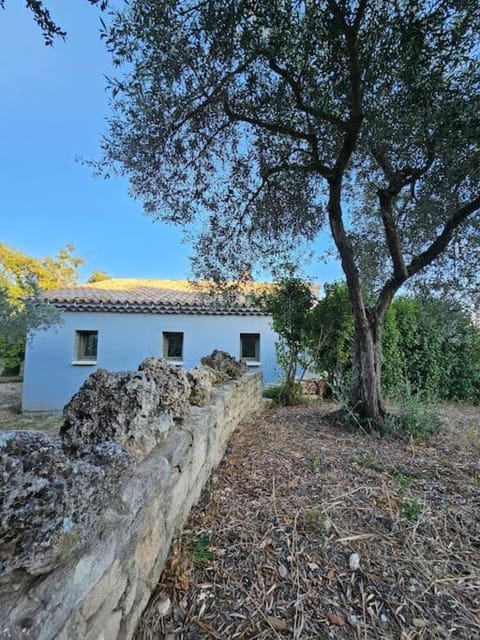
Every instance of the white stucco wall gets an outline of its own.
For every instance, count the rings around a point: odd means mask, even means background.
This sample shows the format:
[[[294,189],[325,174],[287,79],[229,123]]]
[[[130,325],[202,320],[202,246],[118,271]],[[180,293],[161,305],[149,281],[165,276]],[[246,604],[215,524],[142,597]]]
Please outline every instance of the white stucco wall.
[[[273,382],[280,377],[275,358],[275,344],[276,336],[271,327],[271,318],[263,316],[173,315],[110,313],[64,312],[63,323],[44,331],[36,332],[28,342],[26,351],[22,407],[26,411],[60,411],[89,375],[98,367],[114,371],[123,370],[135,370],[143,359],[150,356],[163,357],[163,332],[184,332],[183,350],[184,354],[183,367],[189,369],[199,364],[200,358],[212,352],[215,348],[224,350],[239,359],[240,353],[240,333],[260,333],[260,367],[251,367],[252,371],[262,370],[265,383]],[[76,331],[98,331],[98,357],[95,365],[76,365],[71,363],[75,360]]]

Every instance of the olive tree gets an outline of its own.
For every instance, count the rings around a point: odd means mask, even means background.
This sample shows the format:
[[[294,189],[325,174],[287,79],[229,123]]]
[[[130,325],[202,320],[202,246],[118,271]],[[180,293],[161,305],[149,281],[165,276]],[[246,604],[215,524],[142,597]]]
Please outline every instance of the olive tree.
[[[42,32],[45,44],[49,46],[53,45],[55,38],[65,39],[66,33],[55,21],[52,17],[49,9],[42,0],[25,0],[26,7],[31,13],[34,20]],[[107,6],[108,0],[86,0],[92,5],[98,5],[104,11]],[[5,9],[5,0],[0,0],[0,9]]]
[[[273,257],[316,237],[324,226],[329,228],[345,274],[355,326],[351,403],[372,429],[381,426],[385,412],[381,392],[382,330],[385,313],[398,289],[425,274],[430,279],[472,280],[459,275],[462,267],[478,267],[480,190],[480,77],[478,60],[480,25],[478,0],[130,0],[122,10],[114,11],[104,37],[120,73],[111,81],[112,111],[100,168],[105,174],[112,170],[129,175],[133,195],[143,200],[146,213],[181,225],[201,221],[203,228],[196,241],[196,270],[204,276],[227,277],[249,269],[259,257]]]

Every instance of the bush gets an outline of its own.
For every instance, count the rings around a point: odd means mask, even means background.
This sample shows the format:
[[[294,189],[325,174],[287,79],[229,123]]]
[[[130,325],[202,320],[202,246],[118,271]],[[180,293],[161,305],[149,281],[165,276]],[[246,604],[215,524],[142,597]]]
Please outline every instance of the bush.
[[[438,429],[440,425],[440,420],[434,405],[430,402],[422,399],[420,395],[410,394],[406,393],[399,399],[398,414],[391,414],[386,418],[384,432],[388,434],[402,434],[407,435],[415,440],[425,440],[432,436]]]
[[[270,399],[276,404],[284,404],[285,393],[286,393],[287,388],[284,382],[280,383],[266,385],[263,391],[263,397]],[[300,383],[294,383],[291,393],[291,404],[295,405],[302,404],[304,399]]]
[[[452,304],[442,300],[403,296],[394,300],[385,317],[382,344],[383,351],[382,380],[383,391],[388,397],[395,398],[401,389],[407,387],[411,394],[427,394],[429,398],[437,400],[462,400],[475,403],[480,402],[480,329],[473,324],[468,314]],[[322,345],[316,364],[316,370],[326,370],[331,385],[342,384],[347,381],[351,373],[354,326],[347,289],[343,282],[325,286],[325,296],[313,310],[313,320],[328,338]]]

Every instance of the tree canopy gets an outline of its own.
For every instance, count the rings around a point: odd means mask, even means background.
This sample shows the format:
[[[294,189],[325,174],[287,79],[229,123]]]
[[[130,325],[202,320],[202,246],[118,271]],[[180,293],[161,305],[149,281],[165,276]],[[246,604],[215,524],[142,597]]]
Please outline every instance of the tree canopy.
[[[26,335],[29,330],[46,328],[59,321],[60,313],[42,299],[42,290],[54,289],[78,283],[77,268],[85,261],[73,255],[74,247],[70,244],[59,250],[56,257],[34,258],[3,243],[0,243],[0,359],[6,369],[15,369],[23,359]]]
[[[52,17],[50,11],[42,0],[25,0],[26,6],[31,12],[36,23],[39,27],[41,29],[45,44],[49,46],[53,45],[55,38],[65,39],[66,33],[55,21]],[[92,5],[98,5],[103,10],[105,10],[109,0],[86,0]],[[0,0],[0,9],[5,9],[5,0]]]
[[[89,283],[94,283],[106,280],[111,278],[111,277],[107,272],[100,270],[94,270],[91,274],[87,281]]]
[[[28,296],[33,284],[44,290],[59,288],[76,284],[78,280],[77,268],[85,262],[82,258],[74,256],[74,247],[71,243],[59,250],[56,256],[52,257],[38,258],[32,257],[0,241],[0,287],[4,289],[12,299],[19,300]]]
[[[161,2],[133,0],[114,13],[104,35],[120,74],[111,81],[113,113],[104,143],[103,172],[113,169],[129,176],[133,194],[143,200],[147,213],[180,224],[202,221],[204,227],[196,243],[196,269],[202,276],[226,277],[250,269],[259,258],[270,260],[298,246],[300,240],[313,240],[327,223],[345,273],[355,327],[353,400],[372,424],[381,420],[381,337],[384,315],[397,289],[423,275],[432,282],[465,284],[472,294],[479,294],[480,124],[479,8],[477,0],[324,0],[238,0],[165,0]]]

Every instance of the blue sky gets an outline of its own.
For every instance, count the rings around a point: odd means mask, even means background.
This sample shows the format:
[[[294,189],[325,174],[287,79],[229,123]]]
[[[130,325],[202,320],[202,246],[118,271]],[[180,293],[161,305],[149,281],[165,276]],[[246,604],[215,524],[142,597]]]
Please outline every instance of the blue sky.
[[[49,0],[47,4],[55,20],[67,33],[66,41],[57,40],[53,47],[45,47],[41,33],[23,3],[16,0],[7,0],[5,11],[0,12],[0,204],[1,240],[31,255],[38,256],[52,255],[68,242],[75,244],[75,253],[86,260],[81,276],[86,277],[94,270],[104,270],[116,277],[184,278],[190,275],[189,257],[191,248],[181,242],[182,235],[180,230],[152,220],[143,214],[141,204],[129,197],[127,181],[118,178],[106,180],[93,177],[91,170],[75,160],[78,156],[99,158],[99,142],[104,131],[108,108],[104,76],[112,73],[108,55],[99,36],[99,11],[83,0]],[[306,271],[318,282],[330,281],[341,274],[335,262],[324,264],[316,261]]]

